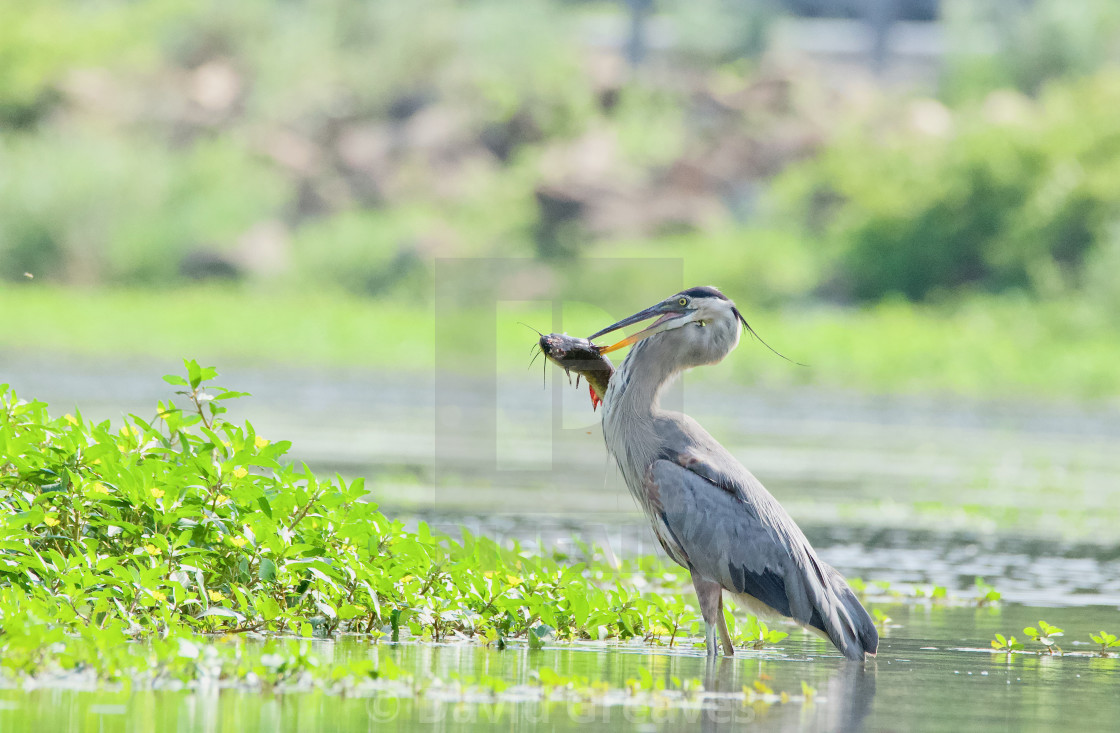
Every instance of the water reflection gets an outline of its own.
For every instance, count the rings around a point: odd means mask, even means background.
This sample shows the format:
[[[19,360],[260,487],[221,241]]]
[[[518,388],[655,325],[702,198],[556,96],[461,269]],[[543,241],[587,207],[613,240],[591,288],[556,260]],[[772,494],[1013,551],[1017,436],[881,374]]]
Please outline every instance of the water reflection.
[[[721,657],[706,664],[704,679],[705,690],[726,693],[728,697],[715,697],[710,707],[703,710],[700,730],[713,733],[742,729],[744,722],[751,722],[752,728],[770,731],[793,731],[816,730],[840,733],[857,733],[864,730],[875,697],[877,668],[874,660],[863,662],[844,660],[817,690],[812,701],[799,705],[765,705],[744,706],[738,696],[753,679],[744,679],[744,660]]]
[[[861,663],[846,660],[828,682],[823,693],[829,701],[827,705],[814,706],[819,713],[811,722],[811,727],[818,730],[839,731],[862,731],[874,700],[876,689],[876,677],[877,669],[874,662]]]

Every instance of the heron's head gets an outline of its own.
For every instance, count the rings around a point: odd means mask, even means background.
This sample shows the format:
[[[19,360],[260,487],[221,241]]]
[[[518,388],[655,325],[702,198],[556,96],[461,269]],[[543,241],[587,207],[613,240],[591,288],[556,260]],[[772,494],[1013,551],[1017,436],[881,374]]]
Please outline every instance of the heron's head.
[[[629,325],[656,318],[648,327],[614,344],[601,349],[602,354],[655,337],[666,346],[675,347],[674,363],[683,368],[715,363],[721,360],[737,346],[740,338],[741,325],[747,324],[733,302],[714,287],[702,286],[682,291],[648,308],[618,322],[592,335],[591,340]]]

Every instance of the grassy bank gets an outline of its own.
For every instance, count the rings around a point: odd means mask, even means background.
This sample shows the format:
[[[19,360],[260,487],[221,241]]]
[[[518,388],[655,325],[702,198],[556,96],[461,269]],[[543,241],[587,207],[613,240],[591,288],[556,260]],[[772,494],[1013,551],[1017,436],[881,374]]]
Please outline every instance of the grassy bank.
[[[9,353],[46,353],[98,359],[164,358],[195,354],[211,364],[281,364],[321,368],[352,367],[424,373],[436,367],[438,332],[441,358],[466,371],[486,369],[495,362],[500,371],[524,370],[534,337],[521,322],[546,331],[561,327],[571,333],[588,333],[624,313],[610,313],[588,305],[564,304],[562,324],[553,324],[552,305],[546,301],[507,304],[448,314],[438,328],[433,306],[400,300],[375,301],[332,293],[279,293],[249,290],[199,288],[164,291],[86,291],[30,285],[0,289],[0,348]],[[769,343],[806,368],[781,360],[748,338],[730,361],[697,376],[755,384],[861,390],[876,393],[951,393],[969,397],[1112,401],[1120,394],[1120,336],[1102,313],[1073,301],[1042,303],[1006,298],[983,298],[948,306],[889,303],[858,309],[761,310],[744,306],[752,325]],[[484,353],[494,346],[494,362]]]

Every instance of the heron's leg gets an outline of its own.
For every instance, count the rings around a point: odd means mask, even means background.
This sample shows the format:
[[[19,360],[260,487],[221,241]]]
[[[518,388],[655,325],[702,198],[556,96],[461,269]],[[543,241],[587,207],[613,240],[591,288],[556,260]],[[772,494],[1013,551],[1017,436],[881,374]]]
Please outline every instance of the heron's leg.
[[[722,612],[722,586],[717,582],[703,578],[693,572],[692,579],[706,627],[705,639],[707,655],[711,657],[717,656],[719,652],[717,637],[717,631],[726,656],[734,656],[734,651]]]
[[[717,615],[718,622],[718,629],[723,647],[725,656],[731,657],[735,655],[734,647],[727,628],[726,620],[722,611],[722,594],[721,594],[719,611]]]

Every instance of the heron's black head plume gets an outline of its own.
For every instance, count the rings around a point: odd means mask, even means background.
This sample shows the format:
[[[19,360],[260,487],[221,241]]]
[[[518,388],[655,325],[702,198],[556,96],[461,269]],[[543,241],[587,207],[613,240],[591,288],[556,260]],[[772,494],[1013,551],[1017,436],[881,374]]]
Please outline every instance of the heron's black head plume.
[[[798,366],[808,366],[792,360],[777,351],[761,338],[753,329],[739,310],[733,306],[732,310],[737,318],[751,335],[766,347],[766,348],[780,357]]]

